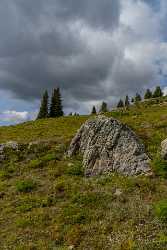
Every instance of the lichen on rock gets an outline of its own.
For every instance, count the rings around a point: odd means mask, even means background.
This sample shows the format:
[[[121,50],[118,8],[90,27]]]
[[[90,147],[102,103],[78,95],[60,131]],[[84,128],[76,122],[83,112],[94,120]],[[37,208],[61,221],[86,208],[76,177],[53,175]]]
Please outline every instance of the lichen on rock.
[[[83,124],[72,141],[68,150],[67,155],[70,157],[78,153],[83,154],[83,165],[85,169],[85,176],[95,176],[100,174],[104,174],[108,173],[115,172],[121,173],[128,176],[131,176],[150,173],[151,171],[149,164],[150,159],[146,153],[144,145],[142,144],[137,136],[128,126],[123,124],[117,120],[113,118],[108,118],[102,115],[101,115],[89,120]]]

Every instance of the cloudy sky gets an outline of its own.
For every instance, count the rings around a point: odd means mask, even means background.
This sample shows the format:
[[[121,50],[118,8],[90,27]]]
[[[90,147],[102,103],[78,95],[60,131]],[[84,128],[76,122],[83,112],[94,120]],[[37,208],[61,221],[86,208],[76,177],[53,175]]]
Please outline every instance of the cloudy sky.
[[[39,104],[40,97],[45,89],[51,90],[55,87],[59,86],[62,92],[64,108],[66,113],[74,111],[84,114],[90,110],[93,104],[98,105],[104,100],[111,106],[115,104],[119,98],[127,94],[132,95],[138,91],[142,94],[145,89],[159,84],[164,88],[167,84],[167,32],[166,28],[167,18],[167,0],[67,0],[0,0],[0,115],[0,125],[24,121],[35,117]]]

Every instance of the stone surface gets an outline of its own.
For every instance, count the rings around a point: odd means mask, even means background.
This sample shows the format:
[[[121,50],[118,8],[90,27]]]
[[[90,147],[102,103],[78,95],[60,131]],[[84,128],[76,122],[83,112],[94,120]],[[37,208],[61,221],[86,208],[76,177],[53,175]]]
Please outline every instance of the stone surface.
[[[6,159],[6,155],[5,150],[8,148],[12,150],[17,151],[18,149],[18,143],[14,141],[8,141],[10,142],[0,144],[0,163],[1,163]]]
[[[15,141],[9,141],[5,143],[1,143],[0,146],[0,166],[2,166],[5,161],[10,160],[10,159],[13,155],[17,156],[14,158],[20,158],[20,157],[25,160],[30,160],[35,158],[37,153],[39,152],[47,150],[49,147],[50,149],[50,141],[44,141],[37,140],[39,141],[35,141],[28,143],[19,143]]]
[[[161,146],[161,155],[163,159],[167,160],[167,139],[166,139],[162,141]]]
[[[4,151],[5,148],[10,148],[14,150],[17,150],[18,148],[18,143],[14,141],[8,141],[10,142],[0,144],[0,152]]]
[[[113,118],[108,118],[104,116],[99,116],[96,118],[88,120],[85,124],[83,124],[72,141],[67,154],[70,157],[78,153],[83,154],[83,165],[85,169],[85,176],[93,176],[112,172],[116,172],[131,176],[135,175],[146,174],[150,173],[151,171],[149,164],[149,158],[145,151],[144,145],[140,141],[133,131],[129,127],[125,125]]]

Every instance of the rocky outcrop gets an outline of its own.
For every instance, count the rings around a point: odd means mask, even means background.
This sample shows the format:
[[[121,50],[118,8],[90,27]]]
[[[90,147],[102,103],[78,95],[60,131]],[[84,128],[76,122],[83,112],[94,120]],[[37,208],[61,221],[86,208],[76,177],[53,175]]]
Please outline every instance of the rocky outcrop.
[[[1,143],[0,146],[0,166],[1,166],[6,162],[11,161],[9,160],[20,161],[25,160],[25,161],[33,159],[37,157],[42,152],[46,152],[51,148],[54,143],[53,141],[42,141],[38,140],[40,141],[35,141],[28,143],[19,143],[15,141],[10,141],[5,143]]]
[[[8,141],[10,142],[0,144],[0,163],[4,161],[5,160],[7,155],[6,156],[6,151],[7,149],[11,150],[16,151],[18,150],[18,146],[19,146],[17,142],[13,141]]]
[[[133,131],[127,126],[123,124],[117,120],[113,118],[108,118],[104,116],[98,116],[97,118],[91,119],[84,123],[73,139],[69,148],[67,155],[70,157],[78,153],[83,154],[83,165],[85,169],[85,176],[93,176],[113,172],[118,172],[130,176],[143,174],[147,174],[151,172],[149,164],[149,158],[145,151],[144,145],[140,141]]]
[[[166,139],[162,141],[161,146],[161,155],[163,159],[167,160],[167,139]]]

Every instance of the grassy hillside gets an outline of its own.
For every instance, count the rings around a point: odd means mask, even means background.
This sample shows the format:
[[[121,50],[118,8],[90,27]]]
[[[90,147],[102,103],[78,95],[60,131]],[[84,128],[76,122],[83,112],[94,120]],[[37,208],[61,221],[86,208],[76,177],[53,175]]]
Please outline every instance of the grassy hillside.
[[[160,142],[167,137],[167,103],[156,104],[142,103],[125,111],[117,110],[106,115],[113,116],[130,126],[139,136],[146,146],[146,150],[152,159],[152,166],[155,171],[155,176],[130,178],[115,175],[84,179],[81,158],[65,159],[64,153],[77,130],[88,117],[84,116],[68,117],[30,122],[14,126],[0,128],[0,142],[12,141],[27,142],[40,140],[48,144],[37,147],[36,153],[26,158],[11,154],[10,158],[0,168],[0,249],[49,250],[83,249],[94,250],[109,249],[113,250],[142,249],[167,249],[167,164],[159,158]]]

